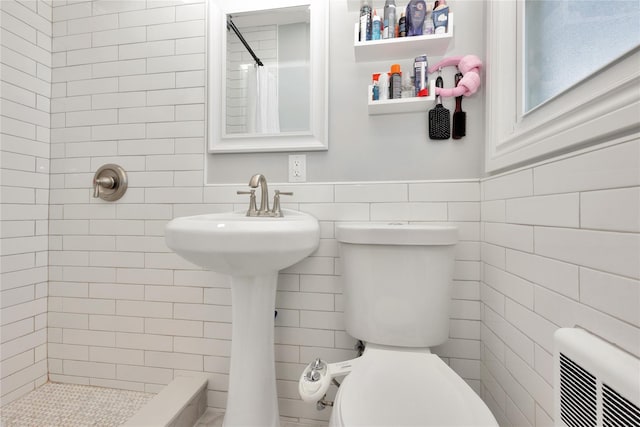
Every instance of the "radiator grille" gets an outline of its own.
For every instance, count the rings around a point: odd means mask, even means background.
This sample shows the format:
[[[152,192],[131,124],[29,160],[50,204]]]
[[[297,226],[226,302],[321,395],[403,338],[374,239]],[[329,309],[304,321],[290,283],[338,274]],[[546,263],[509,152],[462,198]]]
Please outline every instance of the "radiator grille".
[[[606,384],[603,384],[603,425],[606,427],[640,427],[640,408],[616,392]]]
[[[560,352],[560,388],[561,400],[560,404],[561,414],[561,419],[570,427],[585,427],[596,426],[597,421],[596,408],[597,404],[596,395],[596,381],[595,376],[591,374],[572,360]]]

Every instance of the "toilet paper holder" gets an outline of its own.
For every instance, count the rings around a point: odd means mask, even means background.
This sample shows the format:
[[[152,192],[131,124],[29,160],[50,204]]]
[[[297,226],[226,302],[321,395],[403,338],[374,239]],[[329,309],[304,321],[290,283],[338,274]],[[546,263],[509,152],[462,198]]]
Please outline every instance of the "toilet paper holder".
[[[121,166],[114,164],[105,164],[98,169],[95,174],[93,180],[93,198],[100,198],[106,201],[115,201],[121,198],[126,191],[128,184],[128,180],[126,172]]]

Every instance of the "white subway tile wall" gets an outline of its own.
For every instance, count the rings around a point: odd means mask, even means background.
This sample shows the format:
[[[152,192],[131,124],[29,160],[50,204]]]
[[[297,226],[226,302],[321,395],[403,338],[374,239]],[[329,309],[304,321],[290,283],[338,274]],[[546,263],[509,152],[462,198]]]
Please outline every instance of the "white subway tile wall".
[[[0,39],[0,108],[1,114],[0,177],[2,208],[0,215],[0,334],[0,407],[47,382],[47,273],[49,181],[49,141],[52,55],[51,57],[52,18],[51,1],[18,2],[14,1],[0,1],[1,34]]]
[[[635,355],[640,357],[640,208],[640,141],[636,139],[583,153],[567,156],[482,181],[481,223],[483,228],[482,258],[483,274],[481,286],[482,310],[481,338],[482,342],[482,395],[502,425],[535,426],[552,426],[553,406],[552,334],[559,327],[583,327]]]

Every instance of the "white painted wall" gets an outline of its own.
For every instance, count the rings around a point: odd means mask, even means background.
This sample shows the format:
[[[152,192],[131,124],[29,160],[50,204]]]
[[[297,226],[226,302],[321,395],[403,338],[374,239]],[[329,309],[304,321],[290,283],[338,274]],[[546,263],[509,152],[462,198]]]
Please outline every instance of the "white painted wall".
[[[0,38],[0,198],[2,203],[0,232],[0,405],[4,405],[47,381],[47,354],[46,350],[47,324],[47,271],[49,174],[49,122],[51,83],[51,4],[47,1],[18,2],[12,1],[0,1],[0,24],[2,32]]]
[[[312,182],[343,181],[371,181],[478,178],[482,171],[484,131],[484,93],[482,88],[474,96],[463,100],[463,108],[467,113],[467,137],[461,140],[433,141],[428,139],[427,112],[419,113],[379,116],[369,116],[367,112],[367,87],[371,82],[371,74],[389,68],[394,61],[355,63],[353,48],[353,26],[358,17],[357,2],[331,0],[330,5],[329,115],[329,151],[307,153],[307,179]],[[287,182],[287,153],[269,153],[265,154],[220,154],[207,156],[207,183],[244,183],[256,172],[264,173],[272,181]],[[446,56],[472,54],[484,58],[484,2],[471,0],[455,0],[448,3],[455,14],[454,37]],[[446,87],[453,86],[454,69],[443,70]],[[413,62],[413,57],[399,62],[406,71]],[[446,99],[445,106],[453,111],[455,104],[453,99]],[[430,57],[430,64],[442,58]]]

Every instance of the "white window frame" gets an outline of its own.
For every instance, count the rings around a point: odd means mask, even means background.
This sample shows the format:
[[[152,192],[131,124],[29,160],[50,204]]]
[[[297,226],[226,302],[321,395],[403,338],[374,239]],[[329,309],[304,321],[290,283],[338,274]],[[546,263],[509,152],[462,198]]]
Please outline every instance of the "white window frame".
[[[522,104],[522,48],[523,0],[489,0],[487,4],[486,87],[486,144],[485,169],[488,174],[517,166],[620,136],[640,131],[640,48],[636,48],[579,83],[524,115]]]

